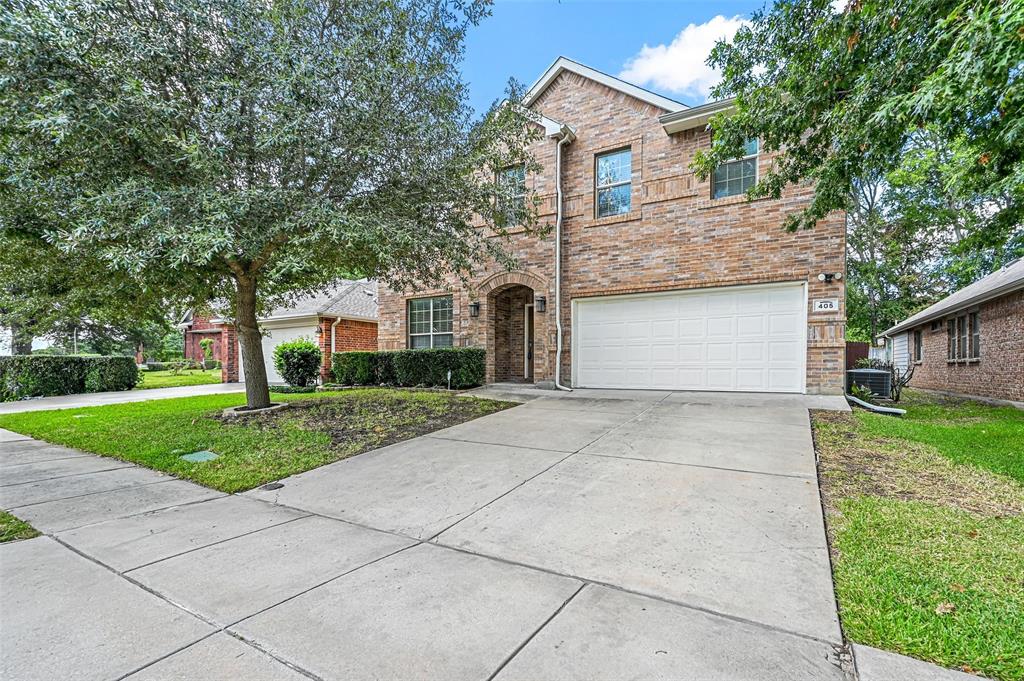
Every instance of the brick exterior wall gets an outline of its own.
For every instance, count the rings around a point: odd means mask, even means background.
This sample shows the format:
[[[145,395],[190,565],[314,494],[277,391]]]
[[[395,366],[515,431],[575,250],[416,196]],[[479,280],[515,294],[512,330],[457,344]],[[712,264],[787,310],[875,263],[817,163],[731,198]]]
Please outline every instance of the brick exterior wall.
[[[375,351],[378,345],[377,323],[373,322],[341,319],[333,329],[333,350],[328,347],[332,327],[337,319],[321,317],[320,324],[321,333],[319,339],[320,348],[323,355],[323,361],[321,369],[321,378],[324,383],[332,381],[331,370],[331,352],[341,352],[358,350]]]
[[[914,330],[922,331],[922,359],[915,368],[910,386],[961,394],[1024,402],[1024,291],[1018,291],[982,304],[978,307],[980,335],[980,358],[976,361],[948,361],[946,323],[943,319],[939,329],[932,331],[930,322],[910,330],[911,338]]]
[[[532,104],[531,109],[576,128],[577,139],[563,148],[564,210],[562,256],[563,383],[569,384],[571,372],[571,308],[573,299],[594,296],[776,282],[808,282],[808,298],[839,298],[839,311],[827,315],[808,312],[807,391],[814,393],[842,393],[845,347],[845,288],[842,282],[818,282],[820,272],[845,272],[845,216],[836,212],[810,230],[790,234],[781,229],[785,216],[805,206],[811,194],[811,187],[790,188],[779,200],[746,201],[745,196],[712,200],[710,180],[699,181],[689,169],[695,150],[709,146],[711,133],[698,129],[667,136],[657,119],[662,110],[570,72],[565,72]],[[535,313],[535,381],[550,381],[554,376],[555,349],[554,238],[514,233],[508,247],[520,262],[519,272],[503,273],[495,266],[485,267],[467,291],[453,279],[446,289],[412,292],[380,291],[380,349],[407,348],[406,300],[450,291],[453,296],[455,345],[481,345],[488,349],[488,381],[504,374],[500,332],[493,324],[499,315],[492,308],[510,286],[525,285],[548,300],[547,313]],[[607,218],[595,218],[594,166],[596,154],[627,147],[632,149],[631,213]],[[528,188],[541,198],[540,222],[553,225],[555,218],[555,140],[537,141],[533,154],[545,170],[527,178]],[[470,318],[467,305],[475,299],[482,304],[479,318]],[[771,159],[761,154],[759,173],[766,170]]]
[[[200,342],[205,338],[213,339],[214,343],[211,348],[212,354],[212,359],[221,360],[224,354],[220,341],[220,325],[212,324],[210,315],[200,314],[195,314],[190,328],[184,334],[184,358],[201,361],[204,355]]]

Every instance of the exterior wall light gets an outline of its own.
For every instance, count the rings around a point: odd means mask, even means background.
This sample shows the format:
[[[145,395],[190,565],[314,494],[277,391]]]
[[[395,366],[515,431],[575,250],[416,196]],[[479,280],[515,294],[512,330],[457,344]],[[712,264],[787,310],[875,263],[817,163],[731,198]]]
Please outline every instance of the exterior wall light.
[[[469,304],[469,311],[470,317],[475,318],[479,317],[480,311],[480,304],[477,300]]]
[[[536,311],[542,313],[546,311],[546,296],[536,296],[534,302]]]
[[[844,275],[840,272],[835,273],[820,273],[817,277],[819,281],[826,282],[830,282],[834,280],[838,281],[842,279]]]

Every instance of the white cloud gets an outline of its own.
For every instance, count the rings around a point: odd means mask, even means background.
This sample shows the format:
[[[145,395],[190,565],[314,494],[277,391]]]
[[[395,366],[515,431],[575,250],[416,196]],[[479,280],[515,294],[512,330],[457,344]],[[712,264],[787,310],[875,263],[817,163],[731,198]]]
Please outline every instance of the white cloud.
[[[730,40],[738,29],[748,22],[738,16],[729,18],[719,15],[702,24],[689,24],[668,45],[644,46],[635,56],[626,63],[619,77],[630,82],[673,93],[706,99],[711,89],[720,79],[719,72],[704,63],[717,40],[724,39]]]

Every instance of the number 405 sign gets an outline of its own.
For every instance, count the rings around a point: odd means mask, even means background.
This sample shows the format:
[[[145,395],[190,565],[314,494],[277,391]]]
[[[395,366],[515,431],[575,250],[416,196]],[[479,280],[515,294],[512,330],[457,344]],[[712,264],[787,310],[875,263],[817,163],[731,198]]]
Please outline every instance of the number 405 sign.
[[[813,299],[813,312],[818,313],[837,312],[839,309],[839,302],[837,298],[830,298],[826,299]]]

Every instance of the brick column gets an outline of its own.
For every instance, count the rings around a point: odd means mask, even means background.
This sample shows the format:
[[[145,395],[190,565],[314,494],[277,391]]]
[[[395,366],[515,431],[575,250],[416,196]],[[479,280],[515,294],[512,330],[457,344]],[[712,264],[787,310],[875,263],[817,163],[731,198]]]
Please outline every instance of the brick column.
[[[321,383],[332,382],[331,368],[332,338],[332,326],[336,318],[321,317],[319,323],[318,345],[322,354],[321,369],[320,373]]]
[[[222,324],[220,338],[222,354],[221,363],[221,370],[222,374],[221,379],[222,383],[239,382],[239,360],[237,332],[233,324]]]

